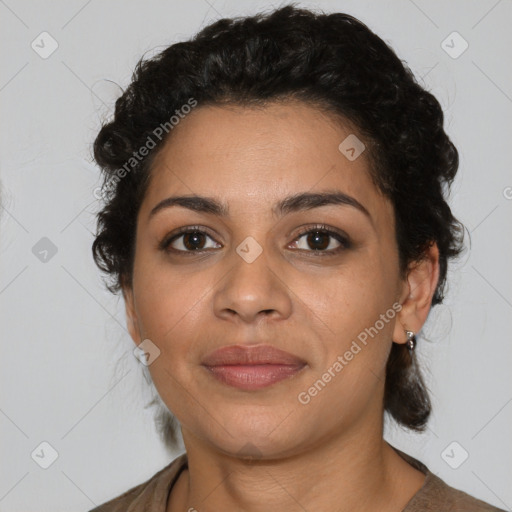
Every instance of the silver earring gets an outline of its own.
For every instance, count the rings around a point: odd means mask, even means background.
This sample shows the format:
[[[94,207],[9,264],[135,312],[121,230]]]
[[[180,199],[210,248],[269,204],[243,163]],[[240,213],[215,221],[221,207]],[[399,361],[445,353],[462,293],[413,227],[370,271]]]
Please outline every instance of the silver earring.
[[[407,336],[407,340],[406,345],[408,349],[412,352],[415,348],[416,344],[416,337],[413,331],[405,330],[405,332]]]

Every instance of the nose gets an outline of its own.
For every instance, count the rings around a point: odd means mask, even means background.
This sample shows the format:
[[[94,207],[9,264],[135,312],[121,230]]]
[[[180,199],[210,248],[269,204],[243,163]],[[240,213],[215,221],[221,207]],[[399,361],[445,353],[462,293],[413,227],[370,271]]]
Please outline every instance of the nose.
[[[248,323],[255,323],[265,318],[278,320],[288,318],[292,312],[291,290],[287,285],[284,271],[279,268],[278,262],[270,260],[269,252],[264,249],[254,261],[250,262],[242,257],[234,250],[227,273],[219,282],[214,292],[213,300],[214,312],[220,318],[227,320]]]

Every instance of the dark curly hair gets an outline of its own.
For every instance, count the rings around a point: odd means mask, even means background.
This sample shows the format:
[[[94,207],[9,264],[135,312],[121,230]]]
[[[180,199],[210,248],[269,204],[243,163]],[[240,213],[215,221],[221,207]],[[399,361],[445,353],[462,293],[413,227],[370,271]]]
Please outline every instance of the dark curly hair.
[[[92,248],[96,263],[110,278],[107,285],[113,293],[131,282],[138,211],[149,182],[152,162],[165,140],[172,135],[171,116],[185,112],[184,104],[262,106],[269,102],[295,100],[305,102],[355,126],[367,145],[372,181],[393,204],[401,275],[405,278],[409,263],[421,260],[432,243],[437,243],[440,255],[440,277],[432,302],[434,306],[443,300],[448,260],[462,253],[464,228],[453,215],[445,197],[458,169],[458,152],[443,129],[443,112],[437,99],[417,83],[411,71],[385,42],[354,17],[340,13],[315,13],[291,4],[268,13],[232,19],[221,19],[209,25],[188,41],[171,45],[153,58],[139,60],[130,85],[116,102],[114,118],[102,127],[94,143],[94,158],[103,171],[105,205],[98,215],[98,232]],[[420,431],[425,428],[431,409],[429,397],[414,358],[403,344],[394,343],[387,363],[384,408],[402,426]],[[150,139],[155,147],[142,159],[137,153]],[[165,136],[155,137],[157,132],[156,127],[165,127]]]

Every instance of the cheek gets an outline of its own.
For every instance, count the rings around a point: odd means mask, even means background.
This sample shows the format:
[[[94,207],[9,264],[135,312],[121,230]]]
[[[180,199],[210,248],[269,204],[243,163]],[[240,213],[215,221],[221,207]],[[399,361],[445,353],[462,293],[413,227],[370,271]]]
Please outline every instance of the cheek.
[[[300,404],[299,411],[313,418],[321,415],[325,426],[348,422],[368,409],[377,409],[385,378],[385,369],[391,346],[391,338],[396,315],[393,305],[394,297],[379,272],[370,273],[369,268],[366,273],[340,276],[325,282],[323,288],[314,293],[310,291],[305,302],[305,311],[310,310],[315,314],[309,315],[310,329],[316,333],[321,332],[315,350],[318,357],[310,375],[296,398]],[[370,401],[375,407],[369,407]]]
[[[344,339],[355,336],[361,331],[373,324],[392,307],[395,297],[396,282],[391,280],[395,277],[392,271],[382,266],[375,259],[361,259],[349,267],[340,267],[328,275],[318,276],[298,275],[294,281],[293,288],[294,293],[324,326],[329,333],[340,336]]]
[[[197,365],[199,341],[203,332],[202,340],[204,343],[204,330],[199,326],[204,325],[205,306],[208,302],[211,286],[206,286],[204,276],[186,276],[175,271],[171,272],[160,269],[151,271],[149,267],[145,267],[145,271],[140,271],[134,283],[134,288],[138,301],[138,314],[143,337],[151,340],[160,349],[160,355],[148,368],[155,386],[166,404],[173,412],[178,411],[181,419],[186,421],[190,413],[190,392],[195,389],[191,371],[193,365]]]
[[[349,268],[341,268],[328,277],[315,280],[315,287],[311,286],[312,280],[305,275],[294,283],[294,291],[304,302],[304,311],[308,316],[309,327],[316,333],[321,333],[318,340],[317,353],[322,352],[317,361],[314,371],[316,378],[329,379],[325,372],[330,368],[337,376],[343,374],[343,378],[332,379],[338,381],[331,387],[335,388],[342,385],[342,380],[346,380],[351,386],[366,382],[371,376],[375,385],[376,376],[383,376],[391,345],[393,329],[396,321],[395,282],[390,281],[394,277],[393,268],[386,268],[378,258],[361,258]],[[331,369],[341,356],[343,370],[338,372]]]
[[[182,325],[197,319],[199,310],[207,292],[211,287],[205,280],[205,276],[194,273],[184,272],[159,263],[153,263],[150,258],[142,254],[136,263],[134,270],[134,291],[137,298],[138,314],[140,318],[148,336],[151,334],[163,341],[169,336],[173,336],[175,330],[179,330]]]

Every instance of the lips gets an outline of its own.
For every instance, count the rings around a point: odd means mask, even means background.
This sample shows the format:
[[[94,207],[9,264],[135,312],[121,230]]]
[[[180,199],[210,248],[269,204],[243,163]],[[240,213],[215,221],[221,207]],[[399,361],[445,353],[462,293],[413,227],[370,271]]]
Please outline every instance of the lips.
[[[206,366],[235,365],[261,365],[265,364],[286,365],[304,365],[305,361],[287,352],[280,350],[268,345],[248,346],[233,345],[218,349],[206,356],[202,363]]]
[[[246,346],[232,345],[216,350],[205,357],[202,364],[210,373],[214,377],[225,384],[245,390],[254,390],[266,387],[293,376],[305,367],[305,361],[291,354],[268,345],[252,346]]]

